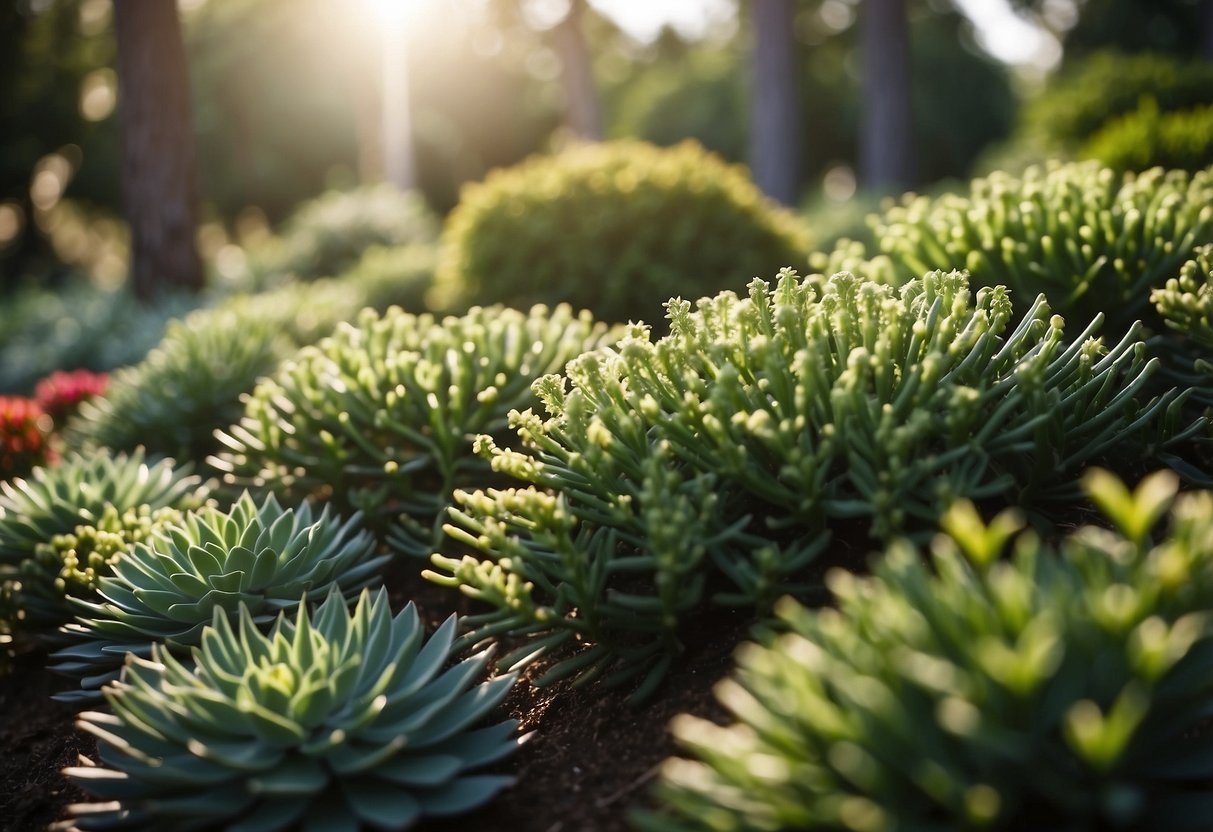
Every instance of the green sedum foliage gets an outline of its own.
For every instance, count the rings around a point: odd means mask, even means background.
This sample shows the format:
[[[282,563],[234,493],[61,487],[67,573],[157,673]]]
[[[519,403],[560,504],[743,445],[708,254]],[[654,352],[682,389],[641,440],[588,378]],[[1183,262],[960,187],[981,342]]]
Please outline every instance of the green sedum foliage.
[[[342,523],[326,508],[317,514],[309,504],[285,510],[271,494],[258,506],[247,492],[227,512],[211,507],[187,514],[180,525],[172,525],[136,545],[111,565],[111,574],[100,579],[96,588],[97,600],[75,599],[76,622],[63,627],[61,633],[74,644],[55,653],[55,671],[81,679],[82,690],[57,695],[65,702],[95,698],[101,685],[115,679],[128,652],[147,657],[154,641],[165,643],[168,649],[182,650],[196,645],[216,610],[233,617],[242,604],[257,622],[267,623],[277,612],[297,608],[305,592],[321,593],[334,586],[350,598],[377,579],[388,556],[376,556],[373,538],[360,528],[358,515]]]
[[[1213,404],[1213,358],[1210,354],[1213,349],[1213,245],[1198,248],[1190,260],[1183,265],[1178,276],[1168,280],[1164,286],[1154,289],[1150,300],[1172,333],[1163,341],[1168,348],[1161,351],[1173,363],[1172,376],[1193,389],[1193,396],[1206,404]]]
[[[140,450],[130,454],[69,455],[53,466],[35,469],[29,478],[0,483],[0,620],[15,629],[46,635],[72,616],[68,598],[80,587],[74,582],[60,584],[67,563],[50,556],[61,551],[54,542],[58,536],[75,534],[80,527],[106,523],[106,516],[197,507],[206,498],[206,490],[188,466],[176,467],[171,459],[147,465]]]
[[[1051,306],[1074,325],[1082,326],[1104,312],[1109,332],[1119,337],[1136,320],[1157,324],[1148,300],[1150,290],[1176,275],[1195,248],[1213,241],[1213,168],[1192,174],[1158,169],[1120,175],[1095,163],[1053,164],[1028,170],[1020,177],[999,173],[973,181],[968,194],[946,194],[935,198],[913,197],[873,219],[879,254],[868,267],[872,277],[898,286],[932,269],[968,269],[976,286],[1006,285],[1021,312],[1027,309],[1038,294],[1045,293]],[[815,257],[813,266],[827,273],[844,263],[863,259],[864,252],[857,244],[845,244],[831,255]]]
[[[466,187],[444,230],[435,290],[441,301],[454,306],[500,302],[515,306],[564,303],[589,309],[599,318],[613,322],[652,319],[666,298],[679,294],[696,297],[724,289],[723,279],[772,273],[779,268],[802,263],[808,254],[807,234],[794,217],[766,201],[741,168],[729,166],[691,141],[665,150],[642,143],[624,141],[582,146],[553,157],[537,157],[518,166],[490,174],[483,183]]]
[[[827,544],[826,528],[851,520],[862,522],[876,540],[934,529],[939,515],[958,497],[1032,504],[1075,497],[1077,472],[1094,459],[1138,460],[1173,430],[1179,403],[1172,393],[1145,403],[1139,392],[1155,368],[1133,333],[1111,346],[1093,337],[1098,321],[1069,337],[1042,297],[1017,322],[1004,287],[971,292],[965,274],[933,272],[896,290],[842,273],[817,286],[785,270],[774,287],[756,278],[746,300],[727,292],[692,305],[677,298],[668,304],[671,334],[655,342],[638,326],[615,348],[591,352],[569,363],[565,377],[549,376],[535,383],[547,418],[531,411],[511,414],[524,450],[501,449],[487,436],[478,445],[495,470],[531,484],[531,488],[461,492],[447,532],[476,553],[457,558],[434,555],[430,579],[459,589],[493,609],[469,618],[471,641],[509,633],[526,641],[502,662],[508,666],[551,652],[558,660],[539,684],[577,672],[621,684],[644,674],[637,698],[650,692],[681,648],[680,635],[689,614],[708,602],[760,610],[804,579],[806,566]]]
[[[1109,122],[1086,143],[1081,154],[1084,158],[1095,159],[1117,171],[1133,170],[1140,171],[1155,166],[1178,170],[1197,171],[1213,164],[1213,104],[1163,114],[1159,112],[1157,103],[1153,98],[1145,100],[1137,110]]]
[[[638,819],[646,832],[812,830],[952,832],[956,830],[1205,830],[1213,817],[1213,758],[1207,733],[1213,682],[1213,492],[1193,493],[1173,501],[1177,483],[1172,474],[1151,475],[1131,494],[1114,476],[1096,470],[1087,478],[1088,489],[1116,530],[1082,527],[1054,549],[1028,533],[1019,537],[1008,560],[999,556],[1019,525],[1013,513],[1003,513],[987,527],[968,502],[952,507],[932,548],[932,565],[904,542],[893,546],[865,579],[837,570],[828,577],[838,607],[809,612],[788,599],[778,607],[783,634],[739,651],[737,674],[717,687],[717,696],[735,720],[724,727],[686,715],[675,718],[671,730],[690,758],[666,761],[656,793],[663,810]],[[1171,506],[1169,531],[1153,543],[1150,532]]]
[[[243,419],[220,437],[227,450],[210,460],[233,483],[270,490],[296,498],[320,494],[348,508],[363,510],[374,526],[394,526],[393,542],[404,551],[427,555],[440,537],[438,529],[455,488],[482,482],[490,466],[470,451],[476,434],[503,432],[509,411],[534,402],[528,385],[541,375],[560,370],[568,360],[601,343],[606,330],[586,313],[576,315],[565,305],[552,310],[537,306],[528,313],[499,308],[474,308],[463,316],[442,319],[391,309],[381,316],[369,310],[315,347],[304,349],[272,378],[262,381],[247,400]]]
[[[80,830],[132,827],[268,832],[289,827],[311,832],[361,829],[406,829],[423,817],[456,815],[479,806],[512,782],[509,776],[474,773],[477,769],[510,755],[518,745],[514,720],[475,728],[505,696],[514,680],[508,676],[475,685],[489,658],[483,653],[448,666],[456,627],[453,615],[427,640],[412,603],[392,617],[385,591],[362,594],[352,612],[335,589],[310,617],[303,604],[293,622],[280,613],[267,636],[259,632],[255,617],[242,605],[235,628],[223,612],[216,611],[188,665],[158,645],[147,659],[132,659],[122,679],[104,690],[112,713],[85,712],[78,725],[97,737],[101,765],[66,769],[65,774],[104,802],[71,807]]]

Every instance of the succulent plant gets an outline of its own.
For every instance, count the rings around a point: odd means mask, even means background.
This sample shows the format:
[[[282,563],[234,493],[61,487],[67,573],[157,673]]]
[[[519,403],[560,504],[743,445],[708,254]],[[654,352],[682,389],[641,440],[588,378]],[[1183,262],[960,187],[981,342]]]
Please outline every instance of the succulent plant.
[[[0,481],[27,474],[33,467],[48,461],[48,436],[51,426],[50,420],[36,400],[27,398],[0,396]]]
[[[242,605],[235,625],[218,609],[187,664],[159,645],[148,659],[132,658],[122,678],[104,691],[112,713],[83,712],[78,726],[97,737],[101,765],[68,768],[65,774],[104,802],[71,807],[80,830],[128,827],[193,829],[277,830],[294,825],[303,830],[407,829],[422,817],[461,814],[487,801],[512,782],[512,777],[475,771],[507,756],[517,748],[514,720],[477,727],[507,693],[513,680],[509,675],[475,685],[489,658],[483,653],[448,666],[456,625],[453,615],[427,641],[412,603],[393,617],[384,591],[363,593],[351,614],[335,589],[311,616],[302,604],[293,623],[281,612],[267,636],[259,632],[254,615]]]
[[[1020,312],[1025,311],[1039,293],[1044,293],[1055,310],[1075,326],[1083,326],[1103,312],[1109,336],[1118,337],[1139,319],[1152,328],[1160,325],[1148,301],[1150,290],[1173,277],[1197,247],[1213,242],[1213,168],[1191,173],[1158,169],[1121,175],[1094,162],[1029,168],[1020,178],[998,172],[972,182],[968,195],[950,194],[935,198],[915,197],[874,218],[874,229],[883,258],[874,276],[897,285],[933,269],[968,269],[975,286],[1008,286]]]
[[[327,507],[317,514],[307,503],[297,508],[283,508],[271,494],[259,506],[247,492],[227,512],[211,507],[188,513],[180,525],[171,525],[137,544],[111,565],[111,574],[97,581],[97,600],[73,599],[77,622],[65,625],[60,632],[73,643],[53,654],[55,671],[81,679],[81,689],[56,696],[65,702],[96,698],[100,686],[116,677],[127,653],[149,656],[153,642],[163,642],[168,649],[180,651],[196,645],[216,609],[233,617],[242,603],[257,622],[268,623],[278,611],[295,609],[305,593],[321,594],[333,585],[350,598],[377,579],[387,556],[375,556],[373,538],[360,528],[357,514],[344,522],[335,519]]]
[[[808,233],[794,217],[766,200],[741,168],[730,166],[692,141],[664,149],[633,140],[581,146],[553,157],[536,157],[516,167],[491,173],[483,183],[467,187],[444,228],[435,292],[440,304],[499,303],[522,307],[535,303],[566,303],[591,310],[599,319],[620,323],[633,319],[659,323],[660,304],[675,293],[695,297],[727,288],[727,281],[803,264],[808,252]]]
[[[1194,397],[1207,405],[1213,404],[1213,283],[1213,245],[1198,248],[1181,268],[1178,276],[1170,279],[1151,293],[1151,301],[1171,332],[1159,340],[1158,352],[1171,363],[1171,375],[1194,391]]]
[[[184,509],[198,506],[205,500],[207,491],[186,465],[178,467],[170,460],[147,465],[140,450],[129,455],[101,453],[88,456],[72,453],[52,467],[35,469],[29,478],[0,483],[0,599],[5,609],[0,616],[15,628],[46,635],[71,617],[71,609],[63,594],[72,590],[59,582],[64,564],[48,559],[45,547],[58,536],[72,534],[81,526],[95,525],[111,511],[123,516],[127,511],[155,511],[167,507]]]
[[[475,434],[502,432],[509,411],[534,401],[528,386],[535,377],[561,369],[568,360],[603,341],[605,328],[563,306],[551,311],[539,306],[526,313],[506,309],[477,307],[461,317],[435,318],[392,309],[381,316],[366,309],[355,326],[345,326],[315,347],[304,349],[272,378],[262,381],[247,400],[243,419],[219,437],[227,450],[209,461],[232,483],[274,490],[298,498],[318,493],[348,508],[362,509],[381,530],[395,523],[394,543],[404,551],[428,554],[441,534],[436,531],[455,488],[482,481],[490,466],[470,451]]]
[[[1203,428],[1201,421],[1181,432],[1177,420],[1182,399],[1172,392],[1148,401],[1139,393],[1155,368],[1133,333],[1111,346],[1092,336],[1099,321],[1070,336],[1041,297],[1017,323],[1004,287],[971,292],[965,274],[931,273],[896,290],[841,273],[818,286],[785,269],[775,287],[755,279],[746,300],[727,292],[699,302],[697,311],[680,299],[668,303],[671,334],[654,343],[640,326],[618,345],[570,361],[565,377],[548,376],[534,385],[547,413],[512,414],[523,449],[501,449],[487,436],[478,445],[496,470],[532,487],[460,492],[446,532],[475,553],[456,558],[434,554],[428,578],[487,603],[492,610],[469,617],[470,641],[510,633],[525,640],[502,660],[507,667],[549,652],[560,658],[539,683],[576,672],[621,683],[645,674],[635,696],[646,696],[679,651],[687,614],[709,602],[763,611],[781,592],[803,590],[806,566],[826,545],[827,528],[841,522],[862,522],[876,540],[934,531],[938,516],[958,497],[1019,503],[1045,511],[1050,502],[1078,497],[1078,474],[1090,461],[1107,458],[1127,465]]]
[[[723,726],[684,714],[670,728],[690,759],[667,760],[656,791],[660,810],[638,818],[638,828],[652,832],[771,830],[1126,830],[1205,830],[1213,820],[1208,723],[1213,691],[1213,492],[1174,497],[1177,480],[1171,473],[1150,476],[1132,493],[1106,472],[1094,472],[1086,482],[1115,530],[1087,527],[1070,534],[1056,550],[1029,533],[1019,537],[1008,560],[1000,557],[1020,520],[1006,512],[986,526],[970,503],[957,504],[945,518],[946,533],[933,542],[931,566],[904,542],[889,549],[866,579],[837,570],[828,579],[838,607],[809,611],[789,600],[779,606],[779,633],[739,651],[737,672],[716,690],[732,721]],[[1151,531],[1170,506],[1170,530],[1154,543]]]

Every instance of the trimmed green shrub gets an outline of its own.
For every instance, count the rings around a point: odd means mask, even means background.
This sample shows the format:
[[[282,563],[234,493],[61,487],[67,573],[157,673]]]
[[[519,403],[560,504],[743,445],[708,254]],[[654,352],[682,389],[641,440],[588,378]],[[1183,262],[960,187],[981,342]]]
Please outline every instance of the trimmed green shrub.
[[[262,381],[247,400],[243,419],[219,437],[227,449],[209,461],[233,484],[268,489],[296,500],[318,494],[349,509],[363,510],[376,528],[394,527],[393,543],[406,552],[431,553],[453,489],[481,483],[490,466],[470,452],[476,434],[503,432],[509,411],[534,402],[528,385],[541,375],[561,369],[568,360],[603,342],[606,330],[586,313],[575,315],[566,305],[553,310],[537,307],[526,313],[500,308],[475,308],[463,316],[442,319],[390,309],[383,316],[365,309],[355,325],[344,325],[331,337],[286,362],[274,377]]]
[[[934,269],[967,269],[977,286],[1003,285],[1010,289],[1018,310],[1025,311],[1042,292],[1056,311],[1078,327],[1105,313],[1107,331],[1118,338],[1137,319],[1153,327],[1159,323],[1149,303],[1149,291],[1175,276],[1196,247],[1213,242],[1213,168],[1193,174],[1157,169],[1122,176],[1094,162],[1031,168],[1020,177],[999,173],[972,182],[969,193],[915,198],[872,218],[880,254],[870,268],[871,277],[897,285]],[[828,270],[838,264],[838,254],[813,258],[814,268]],[[850,243],[846,257],[857,260],[857,247]]]
[[[360,527],[357,515],[344,522],[336,520],[327,508],[316,514],[307,503],[296,509],[283,509],[271,494],[258,506],[247,492],[227,512],[211,507],[188,513],[180,524],[170,525],[133,546],[110,566],[111,574],[99,579],[94,600],[73,600],[76,623],[66,624],[60,632],[74,644],[53,654],[55,671],[81,680],[82,689],[56,695],[65,702],[95,698],[101,686],[117,677],[127,653],[147,657],[156,642],[178,652],[199,644],[203,629],[217,610],[234,617],[241,606],[259,623],[267,623],[278,611],[295,609],[306,592],[322,594],[332,585],[351,598],[378,578],[387,556],[376,556],[373,538]]]
[[[112,713],[85,712],[77,725],[97,737],[101,765],[68,768],[66,775],[104,802],[71,806],[73,820],[83,831],[126,826],[185,829],[276,830],[291,827],[314,832],[363,828],[406,829],[423,817],[457,815],[483,804],[513,781],[509,776],[474,773],[477,769],[510,755],[518,745],[515,720],[474,728],[504,698],[514,680],[508,676],[475,685],[489,658],[483,653],[447,667],[456,626],[453,615],[428,641],[412,603],[393,618],[385,592],[363,593],[352,613],[339,593],[333,590],[310,618],[303,605],[293,623],[280,613],[268,635],[260,634],[253,616],[242,605],[236,627],[218,610],[187,665],[158,645],[146,659],[132,659],[122,680],[104,690]]]
[[[1107,123],[1087,141],[1081,153],[1083,158],[1092,158],[1118,171],[1134,170],[1140,171],[1153,166],[1190,171],[1196,171],[1213,164],[1213,104],[1160,114],[1156,100],[1149,98],[1136,110]]]
[[[330,191],[300,206],[284,224],[279,238],[274,238],[252,253],[250,265],[256,285],[250,288],[273,286],[291,279],[309,280],[340,275],[356,263],[367,249],[376,246],[403,246],[416,243],[432,243],[438,238],[439,222],[419,192],[402,192],[387,182],[343,191]]]
[[[537,684],[580,672],[584,680],[605,674],[619,684],[646,673],[636,697],[647,695],[681,648],[680,634],[688,613],[708,603],[762,610],[784,591],[802,589],[806,565],[826,546],[827,528],[850,519],[863,523],[876,540],[933,530],[938,517],[958,496],[1035,505],[1077,497],[1077,472],[1095,459],[1140,460],[1173,430],[1180,402],[1173,392],[1148,402],[1136,397],[1155,368],[1133,333],[1111,347],[1092,337],[1098,322],[1067,338],[1060,316],[1051,316],[1043,297],[1016,323],[1005,288],[982,289],[972,296],[964,274],[931,273],[896,290],[841,273],[817,288],[785,269],[775,288],[755,279],[745,300],[728,291],[697,305],[676,299],[668,304],[671,334],[653,344],[642,326],[617,345],[570,361],[565,377],[549,376],[535,383],[547,417],[528,411],[511,415],[525,449],[505,451],[483,436],[478,445],[495,470],[533,485],[529,488],[456,493],[460,505],[446,531],[477,553],[454,559],[434,554],[430,580],[457,588],[493,608],[468,619],[472,642],[509,632],[525,642],[502,660],[506,667],[552,652],[557,663]]]
[[[72,453],[52,467],[36,468],[29,478],[0,483],[0,612],[0,619],[10,626],[35,633],[48,633],[71,617],[71,608],[64,594],[72,595],[75,584],[59,582],[65,563],[55,563],[44,546],[51,545],[57,536],[74,534],[78,527],[96,524],[112,511],[124,516],[128,511],[154,511],[167,507],[183,509],[199,506],[207,494],[198,477],[190,474],[190,466],[175,467],[171,459],[146,465],[141,450],[128,455],[102,453],[86,456]]]
[[[426,297],[433,285],[437,254],[437,246],[414,244],[394,247],[377,246],[370,248],[336,282],[347,293],[359,293],[363,306],[384,310],[394,305],[413,312],[427,311]]]
[[[537,157],[513,168],[492,172],[483,183],[466,187],[444,230],[435,291],[441,301],[454,306],[498,302],[516,306],[567,302],[608,321],[653,320],[665,299],[678,294],[696,297],[722,289],[726,280],[772,273],[782,266],[799,266],[807,255],[807,234],[794,217],[766,201],[741,168],[729,166],[691,141],[665,150],[635,141],[580,146],[554,157]]]
[[[639,818],[638,828],[651,832],[771,830],[1124,830],[1128,832],[1206,830],[1213,821],[1208,717],[1213,687],[1213,494],[1204,492],[1175,499],[1176,479],[1171,474],[1149,476],[1133,494],[1104,471],[1087,478],[1089,491],[1116,529],[1080,528],[1055,549],[1029,534],[1019,537],[1008,560],[999,557],[1019,522],[1005,512],[986,527],[968,502],[954,506],[932,548],[932,565],[905,543],[893,546],[866,579],[836,569],[827,578],[838,607],[809,612],[789,600],[779,605],[781,635],[741,649],[735,676],[717,687],[717,696],[735,721],[725,726],[683,715],[670,727],[689,757],[666,761],[656,792],[662,810]],[[1169,532],[1152,544],[1151,531],[1171,505]]]

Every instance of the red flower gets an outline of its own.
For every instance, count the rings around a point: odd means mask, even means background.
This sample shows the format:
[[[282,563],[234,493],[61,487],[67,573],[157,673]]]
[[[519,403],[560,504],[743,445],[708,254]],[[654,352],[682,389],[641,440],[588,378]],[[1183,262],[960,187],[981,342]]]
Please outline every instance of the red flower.
[[[34,399],[14,397],[0,397],[0,480],[23,475],[36,465],[48,462],[47,436],[50,428],[50,419]]]
[[[68,371],[56,371],[38,383],[35,394],[38,405],[56,422],[60,422],[75,411],[83,400],[95,396],[104,395],[108,382],[108,376],[84,370]]]

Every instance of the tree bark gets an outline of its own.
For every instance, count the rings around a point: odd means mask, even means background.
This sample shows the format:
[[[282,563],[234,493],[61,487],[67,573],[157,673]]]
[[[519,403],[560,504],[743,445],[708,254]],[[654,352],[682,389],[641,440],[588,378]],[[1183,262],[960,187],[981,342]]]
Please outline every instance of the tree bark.
[[[905,0],[863,0],[862,44],[864,76],[864,114],[861,144],[861,186],[870,191],[885,192],[906,190],[914,183],[909,39]]]
[[[585,8],[585,0],[572,0],[568,14],[554,29],[555,47],[561,63],[561,76],[566,102],[566,122],[572,133],[579,138],[590,141],[600,141],[603,137],[603,120],[597,87],[593,75],[592,63],[582,27],[582,20]]]
[[[756,184],[771,198],[790,206],[798,199],[801,181],[801,120],[797,84],[796,47],[793,27],[795,10],[793,0],[753,0],[751,7],[754,36],[751,141],[751,167]]]
[[[1213,0],[1201,0],[1199,8],[1200,22],[1200,52],[1206,61],[1213,61]]]
[[[175,0],[115,0],[113,13],[116,36],[123,151],[123,193],[131,234],[131,283],[135,296],[145,301],[170,290],[198,291],[203,286],[203,274],[196,246],[198,171],[194,137],[190,120],[188,75],[182,33]]]

